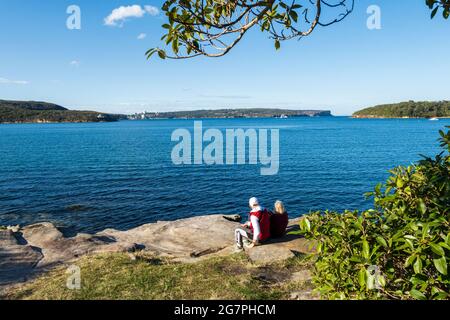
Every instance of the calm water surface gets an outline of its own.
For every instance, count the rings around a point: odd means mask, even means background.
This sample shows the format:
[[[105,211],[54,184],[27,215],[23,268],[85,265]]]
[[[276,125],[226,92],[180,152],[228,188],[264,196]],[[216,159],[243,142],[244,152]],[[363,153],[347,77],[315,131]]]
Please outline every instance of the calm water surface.
[[[280,128],[280,172],[274,176],[260,176],[260,165],[206,166],[174,166],[171,160],[171,152],[175,143],[171,142],[171,132],[178,128],[193,128],[193,120],[167,120],[88,124],[44,124],[0,125],[0,225],[28,224],[41,221],[52,221],[67,234],[98,231],[109,227],[124,229],[159,220],[169,220],[207,214],[246,213],[247,198],[257,195],[268,208],[278,199],[284,200],[291,215],[296,216],[315,210],[331,209],[336,210],[368,208],[371,204],[363,195],[388,177],[388,169],[398,165],[407,165],[420,159],[420,154],[432,155],[438,151],[438,130],[450,124],[450,120],[433,121],[412,119],[384,120],[329,118],[203,120],[203,128],[210,128]]]

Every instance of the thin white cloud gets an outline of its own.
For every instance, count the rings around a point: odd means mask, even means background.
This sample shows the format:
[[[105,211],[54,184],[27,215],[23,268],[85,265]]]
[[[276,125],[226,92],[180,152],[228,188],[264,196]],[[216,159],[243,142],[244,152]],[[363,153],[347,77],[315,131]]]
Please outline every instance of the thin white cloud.
[[[147,34],[145,33],[140,33],[137,38],[138,40],[142,40],[146,38],[147,36]]]
[[[69,64],[74,67],[79,67],[80,65],[80,61],[76,60],[72,60]]]
[[[5,78],[1,78],[0,76],[0,84],[5,84],[22,85],[26,85],[30,83],[28,81],[20,80],[12,80]]]
[[[144,8],[144,9],[148,14],[152,16],[156,16],[159,15],[160,12],[158,8],[154,6],[149,5],[145,5]]]
[[[104,24],[107,26],[122,26],[125,21],[130,18],[142,18],[147,14],[153,16],[159,15],[159,9],[153,6],[147,5],[143,7],[139,5],[131,5],[129,6],[122,6],[113,10],[109,16],[104,19]]]

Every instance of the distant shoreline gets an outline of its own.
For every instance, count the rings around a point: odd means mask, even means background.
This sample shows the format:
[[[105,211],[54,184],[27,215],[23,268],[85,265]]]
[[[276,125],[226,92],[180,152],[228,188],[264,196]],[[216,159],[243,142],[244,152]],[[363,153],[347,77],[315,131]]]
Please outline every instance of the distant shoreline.
[[[123,120],[119,120],[115,121],[27,121],[23,122],[19,121],[15,122],[0,122],[0,125],[5,125],[24,124],[68,124],[72,123],[76,124],[87,123],[112,123],[121,121]]]
[[[190,118],[159,118],[137,119],[133,120],[127,119],[122,119],[114,121],[43,121],[21,122],[0,122],[0,125],[31,124],[69,124],[100,123],[115,123],[124,121],[129,122],[153,121],[172,120],[234,120],[238,119],[242,120],[261,119],[275,119],[284,120],[284,118],[272,117],[266,117],[263,116],[259,117],[236,117],[222,118],[218,117]],[[306,119],[329,118],[351,118],[351,116],[300,116],[296,117],[289,117],[285,119]]]
[[[127,119],[125,115],[110,114],[93,111],[86,111],[68,110],[67,108],[51,103],[36,101],[26,101],[4,100],[0,100],[0,123],[5,124],[43,123],[74,123],[97,122],[114,122],[123,119]]]
[[[268,118],[280,118],[285,119],[285,118],[308,117],[333,117],[331,111],[327,110],[293,110],[269,108],[249,108],[247,109],[234,109],[200,110],[184,111],[162,112],[144,112],[128,115],[128,120],[142,120],[165,119],[223,119]]]
[[[242,120],[261,119],[275,119],[284,120],[277,117],[247,117],[221,118],[215,117],[209,118],[160,118],[138,119],[132,120],[126,119],[122,119],[114,121],[50,121],[14,122],[0,122],[0,125],[7,125],[44,124],[67,124],[110,123],[115,123],[124,121],[129,122],[155,121],[178,120],[234,120],[238,119]],[[434,118],[436,119],[443,120],[450,119],[450,117],[431,117],[433,118],[425,117],[392,117],[370,116],[357,116],[342,115],[338,116],[313,116],[289,117],[286,119],[307,119],[330,118],[341,118],[358,119],[381,120],[385,120],[389,119],[394,120],[414,120],[412,119],[420,120],[418,119],[429,120]]]
[[[379,105],[363,109],[358,111],[353,114],[353,118],[387,119],[391,118],[394,119],[445,119],[450,117],[450,101],[445,100],[441,101],[415,101],[412,100],[398,103]]]

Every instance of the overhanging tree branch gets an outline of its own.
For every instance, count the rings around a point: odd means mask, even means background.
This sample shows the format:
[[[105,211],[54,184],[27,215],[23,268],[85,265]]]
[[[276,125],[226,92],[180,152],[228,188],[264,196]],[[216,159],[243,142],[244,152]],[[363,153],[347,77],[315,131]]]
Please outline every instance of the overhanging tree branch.
[[[162,7],[169,21],[162,26],[168,31],[162,38],[168,48],[155,48],[148,50],[146,54],[148,58],[157,53],[160,58],[183,59],[200,56],[213,57],[220,57],[225,55],[241,41],[249,30],[259,25],[261,32],[266,32],[275,42],[276,49],[280,49],[280,42],[296,38],[308,37],[318,26],[326,27],[344,20],[354,10],[354,0],[297,0],[283,1],[269,0],[265,1],[241,0],[167,0]],[[309,16],[314,17],[310,21]]]
[[[185,59],[199,56],[214,57],[221,57],[230,52],[244,37],[249,30],[258,26],[262,32],[268,33],[270,38],[275,41],[275,48],[279,49],[282,41],[297,39],[311,35],[318,26],[327,27],[342,21],[354,11],[355,0],[265,0],[166,0],[162,8],[169,21],[162,26],[168,31],[162,38],[165,42],[167,48],[152,48],[146,52],[147,59],[157,53],[161,59]],[[447,20],[450,15],[450,0],[423,0],[431,11],[432,19],[441,9],[443,17]]]

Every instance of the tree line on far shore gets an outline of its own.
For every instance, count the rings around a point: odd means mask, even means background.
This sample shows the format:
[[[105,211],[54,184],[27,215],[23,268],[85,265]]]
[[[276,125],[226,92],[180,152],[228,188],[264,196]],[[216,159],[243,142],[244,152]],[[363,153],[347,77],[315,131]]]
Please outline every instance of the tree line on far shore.
[[[353,117],[363,117],[386,118],[401,118],[405,117],[412,118],[417,118],[450,117],[450,101],[438,101],[434,102],[424,101],[421,102],[410,101],[404,102],[392,104],[379,105],[374,107],[367,108],[354,113]]]
[[[105,122],[116,121],[122,118],[124,116],[118,115],[106,114],[93,111],[81,111],[69,110],[58,105],[44,102],[26,101],[14,101],[0,100],[0,123],[32,123],[47,122],[51,123],[56,122]]]

